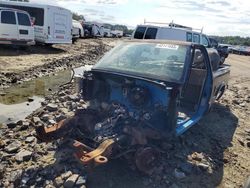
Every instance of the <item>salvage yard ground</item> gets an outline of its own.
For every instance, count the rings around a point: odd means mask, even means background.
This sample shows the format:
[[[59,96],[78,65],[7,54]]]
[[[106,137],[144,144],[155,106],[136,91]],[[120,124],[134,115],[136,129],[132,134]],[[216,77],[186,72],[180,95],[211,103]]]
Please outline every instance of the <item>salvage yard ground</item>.
[[[230,54],[225,64],[231,64],[231,77],[228,89],[220,102],[215,104],[214,108],[203,120],[174,142],[165,144],[166,152],[162,157],[157,166],[153,175],[149,177],[143,175],[136,171],[132,170],[133,166],[121,159],[113,161],[104,166],[100,166],[87,175],[88,181],[86,185],[89,188],[107,187],[114,188],[170,187],[174,188],[179,187],[242,187],[248,176],[250,176],[250,162],[249,158],[250,154],[250,57]],[[31,79],[38,76],[43,76],[39,73],[51,73],[62,67],[67,68],[68,64],[73,65],[81,65],[89,61],[94,62],[102,54],[117,43],[119,39],[87,39],[85,40],[80,40],[74,45],[55,45],[55,47],[50,49],[43,47],[32,47],[26,51],[0,47],[0,78],[3,87],[9,86],[13,83],[22,82],[25,78],[25,73],[29,74]],[[34,133],[34,127],[19,131],[13,131],[5,127],[0,132],[0,162],[0,186],[8,187],[19,178],[27,180],[31,185],[42,186],[59,184],[63,184],[63,178],[62,172],[71,170],[73,173],[82,175],[84,171],[73,169],[80,165],[68,161],[72,159],[71,155],[62,145],[58,148],[56,144],[45,144],[39,143],[32,145],[34,143],[23,143],[22,147],[27,150],[31,150],[36,152],[31,161],[21,163],[17,162],[13,159],[13,155],[7,153],[5,148],[11,140],[24,141]],[[31,115],[28,119],[34,124],[34,117],[40,116],[41,110]],[[59,61],[59,66],[49,66],[51,70],[46,72],[49,63],[52,64]],[[21,172],[24,174],[22,177],[14,176],[12,171]],[[73,92],[72,86],[63,88],[69,93]],[[56,95],[51,97],[50,102],[60,98]],[[95,56],[88,54],[96,52]],[[77,64],[74,64],[73,60],[77,60]],[[107,50],[102,48],[108,45]],[[57,101],[59,107],[61,101]],[[27,166],[32,170],[26,170]],[[96,53],[100,49],[100,53]],[[0,114],[3,109],[0,109]]]

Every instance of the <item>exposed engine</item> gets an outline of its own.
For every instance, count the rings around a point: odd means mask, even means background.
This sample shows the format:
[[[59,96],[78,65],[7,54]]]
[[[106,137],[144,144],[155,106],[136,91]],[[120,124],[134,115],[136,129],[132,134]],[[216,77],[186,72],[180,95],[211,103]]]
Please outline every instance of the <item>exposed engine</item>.
[[[148,174],[152,169],[153,164],[159,153],[158,147],[160,143],[160,139],[165,138],[170,136],[175,125],[172,121],[176,115],[174,110],[175,104],[172,104],[169,99],[172,90],[165,87],[144,81],[134,79],[122,78],[117,77],[113,78],[106,75],[96,75],[95,79],[88,75],[87,79],[83,80],[83,98],[89,101],[89,105],[87,109],[81,109],[77,110],[74,117],[63,121],[51,128],[41,128],[37,130],[39,137],[44,140],[48,140],[55,139],[69,135],[75,139],[73,145],[76,150],[76,155],[83,164],[87,164],[96,165],[106,163],[109,158],[115,158],[128,155],[132,153],[135,158],[135,162],[138,169]]]

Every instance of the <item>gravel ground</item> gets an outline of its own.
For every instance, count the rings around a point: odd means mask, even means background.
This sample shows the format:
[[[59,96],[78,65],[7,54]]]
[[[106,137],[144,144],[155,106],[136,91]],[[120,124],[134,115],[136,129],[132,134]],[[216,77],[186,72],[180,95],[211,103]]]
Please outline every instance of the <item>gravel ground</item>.
[[[0,134],[0,187],[87,187],[91,188],[104,187],[117,188],[136,187],[170,187],[174,188],[183,187],[242,187],[248,176],[250,176],[250,127],[249,123],[250,117],[250,77],[249,73],[250,67],[250,58],[245,56],[230,55],[226,63],[231,64],[231,78],[229,88],[219,103],[216,103],[210,113],[201,121],[182,136],[171,143],[164,144],[167,153],[163,154],[152,176],[146,176],[135,170],[133,165],[129,165],[126,161],[121,159],[112,161],[106,165],[98,167],[93,171],[89,171],[81,166],[72,156],[72,152],[67,145],[68,141],[59,141],[52,143],[39,143],[35,137],[34,127],[43,125],[47,126],[66,117],[71,116],[77,108],[84,108],[85,104],[78,95],[75,94],[72,84],[65,85],[56,93],[46,97],[42,107],[22,121],[16,123],[5,125],[1,125]],[[87,56],[88,61],[94,62],[98,57],[97,55],[93,57]],[[81,62],[84,62],[85,57],[81,57]],[[108,41],[113,45],[115,41]],[[103,44],[103,42],[98,40],[98,43]]]

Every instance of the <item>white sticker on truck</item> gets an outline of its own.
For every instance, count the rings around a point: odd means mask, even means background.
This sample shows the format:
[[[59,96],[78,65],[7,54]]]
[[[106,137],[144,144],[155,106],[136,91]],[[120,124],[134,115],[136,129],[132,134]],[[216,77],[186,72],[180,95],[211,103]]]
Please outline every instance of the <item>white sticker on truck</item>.
[[[168,44],[157,44],[155,48],[161,48],[174,50],[178,50],[179,46],[180,45]]]

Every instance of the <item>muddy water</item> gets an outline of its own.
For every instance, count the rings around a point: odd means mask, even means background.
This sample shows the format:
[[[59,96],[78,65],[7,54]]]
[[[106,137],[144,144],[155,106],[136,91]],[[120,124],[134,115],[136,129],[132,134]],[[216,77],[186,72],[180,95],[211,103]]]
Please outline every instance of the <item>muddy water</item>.
[[[44,100],[44,96],[49,94],[57,90],[59,86],[70,81],[71,77],[71,73],[68,69],[67,71],[63,71],[56,74],[35,79],[31,81],[25,82],[22,84],[2,90],[0,88],[0,123],[6,123],[13,122],[24,119],[26,117],[41,106],[41,102]],[[28,102],[28,99],[32,99],[32,102]]]

